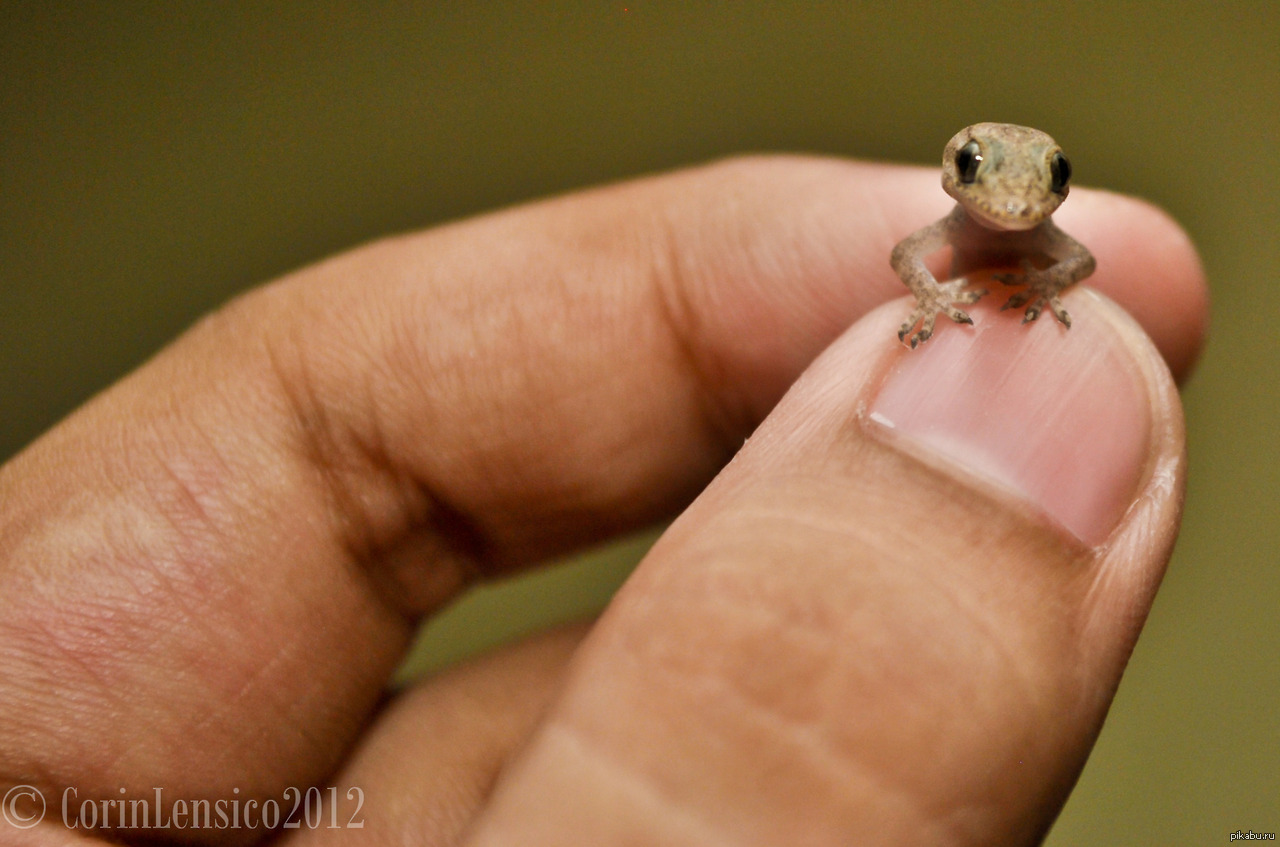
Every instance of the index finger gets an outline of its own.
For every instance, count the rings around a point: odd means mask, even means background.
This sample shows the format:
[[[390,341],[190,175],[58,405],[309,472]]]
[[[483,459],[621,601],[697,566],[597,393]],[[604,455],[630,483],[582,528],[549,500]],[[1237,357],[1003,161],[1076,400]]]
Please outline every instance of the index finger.
[[[947,209],[933,171],[795,158],[736,161],[566,197],[371,245],[301,272],[233,302],[25,451],[0,473],[0,774],[8,781],[77,786],[81,799],[140,794],[162,784],[171,797],[264,796],[329,772],[365,719],[409,637],[414,613],[436,607],[474,576],[504,571],[673,513],[706,483],[809,361],[846,325],[902,289],[886,263],[893,242]],[[1168,219],[1140,203],[1080,191],[1068,205],[1093,211],[1072,230],[1100,258],[1096,284],[1143,316],[1175,369],[1194,359],[1203,320],[1203,285],[1192,249]]]

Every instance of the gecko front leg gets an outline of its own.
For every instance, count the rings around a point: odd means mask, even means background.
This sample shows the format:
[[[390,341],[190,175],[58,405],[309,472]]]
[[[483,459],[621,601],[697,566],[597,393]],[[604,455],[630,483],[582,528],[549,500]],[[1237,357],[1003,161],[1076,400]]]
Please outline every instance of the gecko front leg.
[[[916,307],[901,326],[898,335],[900,341],[907,341],[913,349],[930,338],[933,333],[936,317],[940,312],[958,323],[973,324],[972,319],[955,304],[972,304],[987,293],[984,289],[968,290],[968,279],[961,277],[940,284],[926,266],[923,258],[947,245],[956,229],[963,223],[963,210],[958,208],[950,215],[912,234],[899,243],[891,253],[890,262],[894,270],[916,299]]]
[[[1046,305],[1064,326],[1071,327],[1071,318],[1061,303],[1060,295],[1063,290],[1093,273],[1096,267],[1096,261],[1088,249],[1060,229],[1049,220],[1041,224],[1042,251],[1056,262],[1047,268],[1039,269],[1027,258],[1021,261],[1022,274],[997,274],[993,277],[1007,285],[1026,285],[1026,290],[1011,296],[1001,309],[1018,308],[1028,303],[1022,323],[1036,320]]]

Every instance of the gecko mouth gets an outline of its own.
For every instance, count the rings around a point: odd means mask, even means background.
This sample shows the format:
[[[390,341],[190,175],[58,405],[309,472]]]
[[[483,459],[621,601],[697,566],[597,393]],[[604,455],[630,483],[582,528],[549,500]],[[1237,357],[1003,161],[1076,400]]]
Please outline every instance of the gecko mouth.
[[[1052,209],[1046,209],[1043,205],[1011,200],[1004,203],[975,202],[971,200],[968,204],[971,212],[982,223],[996,229],[1017,230],[1031,229],[1038,225],[1052,213]]]
[[[1059,206],[1066,194],[1049,194],[1036,190],[1036,186],[999,186],[999,180],[980,181],[972,185],[967,185],[957,181],[951,173],[944,171],[942,183],[945,191],[963,205],[977,222],[989,229],[1018,231],[1032,229],[1047,220]]]

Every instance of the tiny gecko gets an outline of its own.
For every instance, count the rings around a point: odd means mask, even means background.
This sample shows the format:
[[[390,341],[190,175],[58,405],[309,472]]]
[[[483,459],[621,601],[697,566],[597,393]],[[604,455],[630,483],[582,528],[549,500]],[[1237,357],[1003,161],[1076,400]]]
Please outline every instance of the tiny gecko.
[[[1097,264],[1090,251],[1055,225],[1050,217],[1067,196],[1072,166],[1052,138],[1039,130],[1010,124],[980,123],[961,130],[946,145],[943,156],[942,188],[958,202],[949,215],[903,239],[892,251],[890,264],[916,299],[916,306],[897,334],[913,348],[930,338],[939,312],[959,323],[972,324],[972,319],[955,304],[972,304],[988,292],[984,289],[968,289],[967,274],[980,269],[1019,266],[1022,272],[994,274],[993,278],[1007,285],[1026,285],[1025,291],[1013,294],[1001,309],[1027,306],[1022,323],[1036,320],[1046,305],[1068,329],[1072,323],[1058,296],[1064,289],[1092,274]],[[953,248],[950,281],[940,283],[925,266],[924,258],[949,244]]]

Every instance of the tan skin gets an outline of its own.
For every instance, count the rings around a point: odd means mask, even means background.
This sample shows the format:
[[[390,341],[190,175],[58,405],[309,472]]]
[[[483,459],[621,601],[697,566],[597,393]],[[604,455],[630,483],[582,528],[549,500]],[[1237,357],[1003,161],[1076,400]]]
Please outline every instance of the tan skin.
[[[935,205],[936,173],[921,169],[786,157],[739,160],[568,196],[364,247],[245,295],[199,325],[0,468],[0,788],[23,783],[89,798],[144,796],[278,798],[288,786],[362,787],[365,829],[294,831],[289,841],[363,844],[713,844],[858,843],[908,836],[945,844],[1035,843],[1052,820],[1088,753],[1159,579],[1178,520],[1180,430],[1149,439],[1150,460],[1173,468],[1174,484],[1137,493],[1142,507],[1097,551],[1069,542],[1008,501],[896,452],[856,422],[876,376],[902,349],[883,340],[902,314],[883,255]],[[383,689],[418,623],[474,579],[538,566],[550,557],[683,513],[601,621],[534,641],[386,698]],[[1201,343],[1206,297],[1194,250],[1166,216],[1137,200],[1082,192],[1074,225],[1106,261],[1095,285],[1141,318],[1156,347],[1115,308],[1078,297],[1079,330],[1119,322],[1114,337],[1186,374]],[[97,835],[45,822],[31,831],[0,829],[5,844],[84,845]],[[256,843],[264,834],[181,830],[175,842]],[[1175,393],[1152,391],[1151,420],[1179,420]]]
[[[949,215],[903,239],[891,253],[891,266],[916,298],[916,307],[899,329],[899,338],[914,347],[930,338],[939,312],[959,323],[973,323],[956,304],[972,304],[988,292],[971,286],[966,276],[978,270],[1017,266],[1021,273],[994,275],[998,281],[1027,288],[1011,296],[1003,308],[1026,306],[1024,321],[1034,321],[1046,307],[1068,328],[1072,322],[1060,299],[1061,291],[1094,273],[1096,261],[1087,249],[1056,226],[1050,217],[1069,193],[1070,166],[1058,145],[1044,132],[1011,124],[981,123],[962,129],[944,148],[942,186],[958,203]],[[926,257],[948,245],[953,248],[949,281],[940,284],[924,264]]]

